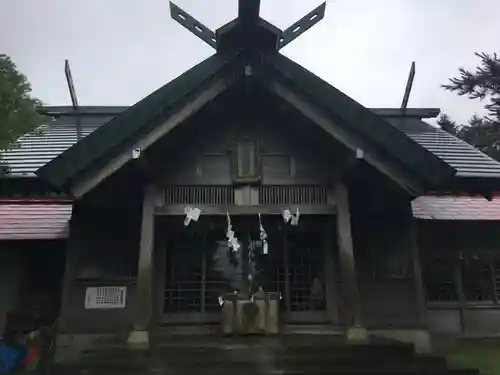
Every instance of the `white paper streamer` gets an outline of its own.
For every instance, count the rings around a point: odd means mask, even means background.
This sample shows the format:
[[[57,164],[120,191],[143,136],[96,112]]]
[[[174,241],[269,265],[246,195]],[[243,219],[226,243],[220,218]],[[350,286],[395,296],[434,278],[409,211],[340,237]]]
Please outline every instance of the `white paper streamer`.
[[[299,221],[300,213],[299,214],[299,209],[297,206],[296,213],[295,215],[292,215],[291,221],[291,225],[295,226],[298,225]]]
[[[268,254],[268,244],[267,240],[268,236],[262,224],[261,217],[260,213],[258,213],[259,220],[260,234],[260,238],[262,242],[263,254],[266,255]]]
[[[228,240],[228,244],[229,248],[233,248],[231,249],[236,252],[240,249],[240,245],[238,240],[236,236],[235,238],[235,233],[232,229],[232,227],[229,213],[227,213],[227,220],[228,224],[227,229],[226,236]]]
[[[292,216],[291,212],[289,211],[291,210],[286,209],[284,210],[283,211],[282,216],[285,222],[285,223],[289,224],[288,223],[290,220]]]
[[[283,210],[282,216],[286,224],[287,222],[287,225],[290,221],[290,224],[294,226],[298,225],[300,215],[299,208],[297,207],[295,215],[291,213],[292,212],[288,209]]]
[[[201,213],[201,210],[198,208],[185,207],[185,214],[186,216],[184,220],[184,224],[187,228],[191,222],[192,221],[198,221],[199,218]]]

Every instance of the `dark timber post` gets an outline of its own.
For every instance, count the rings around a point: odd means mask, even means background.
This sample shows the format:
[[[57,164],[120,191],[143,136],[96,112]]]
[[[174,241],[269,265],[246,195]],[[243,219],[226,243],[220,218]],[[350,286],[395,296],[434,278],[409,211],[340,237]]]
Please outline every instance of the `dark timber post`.
[[[354,341],[365,341],[367,337],[366,329],[361,324],[361,315],[359,294],[357,282],[353,244],[351,229],[351,219],[348,190],[344,183],[340,182],[335,188],[335,193],[337,205],[337,232],[341,282],[341,288],[345,304],[347,323],[347,339]]]
[[[336,282],[336,275],[337,271],[335,261],[335,250],[336,246],[334,244],[334,232],[325,227],[324,230],[324,234],[325,270],[324,268],[325,280],[326,304],[328,319],[331,324],[338,324],[339,320],[338,305],[338,292]],[[326,221],[326,225],[333,225],[333,221],[330,216]]]
[[[459,302],[459,315],[461,335],[465,335],[465,320],[466,300],[464,291],[463,286],[463,279],[461,269],[461,259],[462,253],[460,249],[453,249],[454,263],[454,278],[457,295]]]
[[[409,201],[407,212],[409,241],[413,271],[414,282],[416,302],[417,306],[418,322],[421,327],[426,326],[426,304],[425,289],[422,274],[419,252],[417,236],[416,220],[414,219],[411,204]]]
[[[68,320],[71,291],[77,273],[78,261],[80,250],[80,246],[81,239],[80,234],[82,222],[78,220],[77,211],[74,207],[72,218],[70,220],[70,227],[71,235],[68,240],[66,258],[64,280],[63,278],[61,305],[59,323],[59,330],[64,333],[71,323]]]
[[[138,266],[137,279],[137,293],[136,297],[137,303],[137,314],[134,326],[134,330],[129,337],[129,344],[149,345],[149,334],[148,330],[152,316],[152,306],[153,268],[154,238],[154,210],[156,195],[156,190],[154,184],[145,186],[142,214],[141,234]]]

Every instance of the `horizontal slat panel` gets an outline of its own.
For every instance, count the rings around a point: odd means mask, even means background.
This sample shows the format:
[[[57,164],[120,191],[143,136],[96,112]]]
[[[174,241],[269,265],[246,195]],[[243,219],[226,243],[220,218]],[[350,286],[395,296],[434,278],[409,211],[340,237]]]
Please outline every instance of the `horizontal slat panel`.
[[[165,203],[168,205],[196,205],[194,204],[203,205],[230,205],[234,204],[234,188],[231,186],[171,186],[166,188],[165,193]]]
[[[43,204],[39,203],[34,204],[30,203],[20,204],[0,203],[0,240],[23,239],[47,239],[68,238],[69,222],[72,211],[72,203],[47,203]]]
[[[259,205],[276,205],[280,206],[285,205],[327,205],[327,188],[323,186],[261,186],[258,188],[259,194]]]
[[[458,177],[481,177],[500,178],[500,163],[499,163],[472,146],[448,133],[441,128],[432,126],[417,119],[407,118],[409,119],[388,119],[392,124],[415,141],[456,169]]]

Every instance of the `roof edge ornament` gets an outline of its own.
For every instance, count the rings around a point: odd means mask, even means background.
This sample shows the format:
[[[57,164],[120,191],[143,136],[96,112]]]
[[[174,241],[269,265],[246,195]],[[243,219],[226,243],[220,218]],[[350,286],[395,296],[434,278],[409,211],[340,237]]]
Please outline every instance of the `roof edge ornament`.
[[[270,51],[269,44],[270,37],[277,40],[273,45],[272,51],[278,51],[293,41],[324,18],[326,6],[326,1],[284,30],[280,29],[260,18],[260,0],[238,0],[238,17],[232,21],[218,29],[214,32],[172,2],[170,2],[170,12],[173,19],[186,28],[196,36],[215,49],[219,52],[226,52],[227,49],[238,51],[245,49],[249,46],[249,40],[257,40],[253,43],[251,50]],[[228,38],[232,41],[221,43],[223,38],[228,40],[227,35],[231,33],[235,34]]]

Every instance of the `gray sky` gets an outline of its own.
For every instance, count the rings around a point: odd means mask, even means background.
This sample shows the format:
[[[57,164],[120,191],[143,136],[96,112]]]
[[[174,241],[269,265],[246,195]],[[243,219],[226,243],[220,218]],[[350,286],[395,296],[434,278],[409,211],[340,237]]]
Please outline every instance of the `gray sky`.
[[[474,51],[499,52],[500,23],[497,18],[498,0],[332,0],[327,2],[325,19],[284,49],[283,53],[368,107],[396,107],[400,105],[411,61],[416,60],[417,72],[409,107],[439,107],[455,119],[464,122],[474,113],[484,113],[482,103],[459,97],[440,88],[460,67],[473,68],[477,64]],[[32,83],[35,95],[48,105],[62,105],[70,103],[63,70],[64,58],[70,60],[80,105],[131,105],[213,53],[211,49],[170,18],[168,0],[3,0],[0,16],[0,52],[10,55]],[[214,30],[234,18],[237,12],[237,0],[175,0],[177,4]],[[322,0],[262,0],[261,17],[284,29],[319,4]]]

